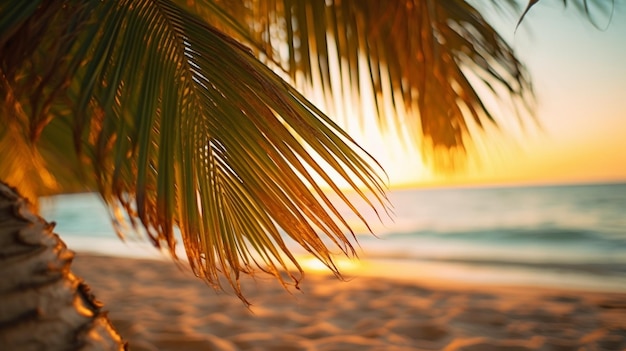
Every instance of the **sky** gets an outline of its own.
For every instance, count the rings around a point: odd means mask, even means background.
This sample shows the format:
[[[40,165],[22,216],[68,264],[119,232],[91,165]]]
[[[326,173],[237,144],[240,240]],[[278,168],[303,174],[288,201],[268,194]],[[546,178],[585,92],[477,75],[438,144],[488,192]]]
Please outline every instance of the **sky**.
[[[466,170],[452,174],[435,174],[424,166],[418,151],[402,148],[395,138],[381,140],[366,133],[355,137],[385,168],[392,189],[410,186],[425,186],[577,183],[615,181],[626,181],[626,1],[617,0],[612,20],[607,29],[598,29],[584,16],[571,7],[564,9],[561,2],[541,1],[530,11],[517,31],[515,29],[517,18],[498,17],[493,24],[510,43],[531,74],[537,101],[536,116],[541,127],[533,127],[531,122],[523,132],[519,127],[504,127],[503,132],[492,135],[487,144],[489,155],[481,154],[478,163],[471,163]],[[610,15],[597,13],[596,22],[601,28],[607,24]]]

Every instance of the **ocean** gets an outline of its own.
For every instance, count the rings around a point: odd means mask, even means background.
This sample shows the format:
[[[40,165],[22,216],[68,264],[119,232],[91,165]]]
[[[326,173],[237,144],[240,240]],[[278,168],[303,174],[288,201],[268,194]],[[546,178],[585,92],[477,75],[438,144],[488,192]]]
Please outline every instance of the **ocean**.
[[[374,236],[354,215],[347,213],[346,218],[353,226],[358,242],[357,247],[361,268],[355,275],[364,274],[410,279],[420,278],[460,280],[479,283],[534,285],[626,292],[626,183],[612,184],[500,187],[442,188],[389,191],[388,196],[393,207],[391,216],[379,213],[380,217],[365,208],[363,210]],[[123,243],[113,231],[109,215],[102,202],[96,194],[72,194],[44,198],[42,204],[42,217],[57,223],[56,230],[71,250],[127,257],[164,258],[141,237],[129,235]],[[305,253],[301,249],[291,246],[299,254]]]

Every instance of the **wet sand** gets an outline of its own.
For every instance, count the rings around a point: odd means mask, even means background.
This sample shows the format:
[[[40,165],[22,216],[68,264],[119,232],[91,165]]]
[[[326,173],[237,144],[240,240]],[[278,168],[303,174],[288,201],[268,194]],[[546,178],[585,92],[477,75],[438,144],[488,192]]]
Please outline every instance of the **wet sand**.
[[[500,350],[513,351],[538,350],[626,350],[626,293],[530,287],[469,284],[465,282],[425,280],[403,280],[361,276],[344,283],[329,275],[307,274],[299,289],[287,291],[275,281],[262,276],[242,281],[244,294],[252,304],[248,309],[233,293],[216,292],[191,274],[168,261],[106,257],[78,253],[73,265],[74,272],[85,280],[99,300],[103,302],[111,320],[134,351],[167,350],[185,351],[206,350],[233,351],[237,350],[314,351],[374,350],[383,351],[407,350],[484,351]]]

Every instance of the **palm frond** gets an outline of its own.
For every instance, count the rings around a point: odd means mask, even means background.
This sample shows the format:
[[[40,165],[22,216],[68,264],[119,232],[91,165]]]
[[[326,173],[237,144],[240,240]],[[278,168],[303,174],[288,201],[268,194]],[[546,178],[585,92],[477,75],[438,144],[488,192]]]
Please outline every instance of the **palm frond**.
[[[28,119],[25,115],[21,104],[12,93],[12,90],[4,76],[0,76],[0,86],[6,100],[0,107],[0,144],[0,155],[2,155],[2,162],[0,162],[0,175],[2,179],[25,191],[24,196],[31,199],[35,199],[51,189],[56,189],[55,179],[46,170],[45,162],[37,149],[32,147],[25,132],[28,128]]]
[[[76,6],[65,6],[63,1],[31,1],[27,2],[13,1],[4,1],[0,6],[0,97],[2,105],[0,109],[0,150],[3,156],[0,165],[0,177],[18,187],[23,195],[36,204],[38,196],[48,195],[60,191],[60,185],[66,186],[63,190],[79,190],[80,186],[75,186],[77,176],[70,166],[76,166],[70,149],[63,147],[68,139],[66,135],[59,135],[52,140],[36,144],[44,127],[51,123],[51,116],[59,113],[59,102],[67,91],[68,81],[78,64],[71,65],[70,51],[77,32],[88,9],[86,4],[76,4]],[[56,167],[50,161],[62,160],[61,165]],[[48,170],[54,167],[58,172]]]
[[[48,140],[62,139],[57,154],[72,144],[82,160],[93,167],[94,175],[85,181],[94,181],[105,200],[112,208],[123,207],[134,222],[141,222],[155,245],[164,247],[175,255],[176,231],[180,231],[190,265],[197,275],[220,287],[221,273],[240,295],[237,282],[240,272],[252,272],[257,264],[282,280],[278,268],[288,269],[288,261],[299,267],[286,245],[282,231],[329,266],[337,274],[325,236],[343,253],[354,254],[349,234],[352,230],[322,188],[325,183],[358,215],[357,210],[329,174],[337,173],[375,210],[386,205],[380,167],[334,122],[252,55],[248,49],[169,0],[83,1],[64,3],[62,11],[57,8],[50,14],[41,6],[29,14],[25,8],[22,23],[33,23],[33,12],[48,19],[34,35],[39,42],[22,55],[27,59],[21,66],[11,55],[0,55],[3,72],[11,72],[8,81],[21,92],[20,101],[26,101],[31,89],[41,89],[42,95],[37,101],[51,101],[45,108],[29,104],[27,133],[33,142],[55,148]],[[58,69],[47,82],[36,84],[47,71],[37,63],[46,58],[42,47],[61,47],[50,60],[55,60]],[[30,32],[15,30],[3,40],[5,44],[30,40]],[[60,20],[69,13],[74,14],[72,25],[62,26]],[[5,16],[8,7],[3,9],[0,26],[15,26]],[[47,166],[57,174],[55,164]],[[63,34],[58,44],[54,37]]]
[[[528,73],[516,57],[513,50],[479,12],[465,0],[442,1],[422,0],[367,1],[359,0],[325,1],[262,0],[248,2],[231,0],[227,2],[214,2],[214,6],[222,6],[223,11],[247,24],[249,33],[241,39],[251,38],[260,57],[284,70],[300,88],[313,84],[330,93],[325,102],[325,108],[333,115],[349,112],[333,110],[333,106],[359,107],[347,119],[361,118],[373,109],[383,129],[408,129],[414,143],[420,147],[426,157],[465,154],[473,138],[480,138],[485,124],[498,125],[498,118],[509,118],[496,115],[484,101],[494,98],[513,105],[513,110],[530,111],[532,104],[532,90]],[[495,7],[505,11],[518,9],[515,1],[492,1]],[[213,3],[209,0],[194,0],[193,5]],[[214,21],[222,20],[213,16]]]

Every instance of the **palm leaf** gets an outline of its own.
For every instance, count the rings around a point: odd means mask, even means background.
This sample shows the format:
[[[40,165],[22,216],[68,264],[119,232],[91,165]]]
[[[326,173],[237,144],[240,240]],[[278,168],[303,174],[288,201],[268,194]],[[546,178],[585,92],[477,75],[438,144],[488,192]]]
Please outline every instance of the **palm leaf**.
[[[0,95],[3,99],[0,113],[0,150],[3,156],[0,165],[0,177],[18,187],[24,195],[35,203],[38,196],[52,194],[61,190],[68,191],[85,190],[75,179],[79,178],[89,182],[77,170],[78,161],[73,155],[70,138],[55,126],[48,128],[48,136],[37,145],[33,141],[40,139],[42,130],[63,107],[58,102],[65,94],[69,78],[77,67],[77,62],[71,63],[70,51],[88,8],[83,4],[72,7],[64,5],[63,1],[31,1],[27,2],[9,1],[0,3]],[[60,162],[61,166],[53,167],[50,162]]]
[[[222,273],[240,295],[237,282],[240,272],[252,272],[257,264],[280,279],[279,268],[288,269],[288,262],[298,265],[286,246],[282,231],[328,265],[336,273],[326,237],[346,254],[354,254],[349,236],[350,228],[321,187],[326,183],[353,211],[358,212],[329,173],[337,173],[375,209],[385,202],[379,166],[336,124],[252,55],[249,50],[169,0],[113,1],[86,1],[71,3],[67,11],[81,16],[74,33],[59,24],[64,13],[45,14],[50,20],[37,35],[41,45],[54,45],[54,37],[61,32],[74,39],[57,60],[66,80],[55,93],[44,84],[43,98],[51,101],[44,111],[44,124],[30,123],[23,143],[37,142],[40,147],[54,147],[49,141],[56,139],[71,140],[82,159],[94,168],[94,181],[105,200],[113,209],[123,206],[133,222],[140,222],[155,245],[164,247],[174,255],[176,231],[180,231],[189,262],[195,273],[216,286],[221,286],[219,277]],[[21,99],[40,85],[32,84],[46,69],[30,63],[19,65],[3,54],[3,69],[11,67],[10,85],[22,92]],[[34,46],[26,56],[33,63],[43,58],[40,46]],[[25,32],[15,31],[4,43],[28,39]],[[14,26],[3,14],[1,25]],[[23,9],[24,23],[30,21],[27,9]],[[23,115],[32,120],[38,119],[29,111]],[[60,165],[47,164],[45,168],[58,170]]]
[[[317,101],[332,115],[345,115],[347,120],[368,118],[364,111],[374,110],[383,131],[398,132],[400,137],[407,134],[422,151],[424,159],[433,161],[435,166],[455,166],[462,162],[473,142],[483,137],[487,126],[499,127],[505,120],[514,118],[524,127],[524,117],[532,116],[534,104],[530,77],[524,66],[516,57],[513,49],[495,30],[481,14],[478,8],[468,1],[397,0],[389,1],[360,0],[322,1],[265,0],[249,1],[192,0],[186,2],[190,9],[228,30],[229,22],[223,19],[241,18],[247,26],[247,34],[240,28],[227,32],[252,45],[260,59],[284,72],[301,90],[313,85],[327,92],[324,101]],[[563,0],[564,5],[571,4],[598,26],[597,14],[609,14],[609,23],[614,9],[614,1],[590,0]],[[519,2],[513,0],[493,1],[477,4],[484,10],[491,6],[502,13],[519,17],[520,23],[528,11],[538,1],[530,0],[520,16]],[[498,100],[511,114],[499,115],[501,107],[488,102]],[[212,15],[200,10],[209,4],[219,16]]]
[[[480,138],[485,125],[499,125],[498,117],[484,101],[495,97],[521,111],[530,111],[532,104],[532,91],[528,74],[514,54],[513,50],[476,9],[465,0],[443,1],[420,0],[408,1],[390,1],[358,0],[324,1],[263,0],[248,2],[231,0],[227,2],[215,2],[212,6],[219,6],[230,15],[223,18],[242,18],[250,34],[240,36],[240,40],[250,40],[257,55],[271,65],[276,64],[301,88],[314,84],[329,92],[324,107],[333,114],[348,114],[350,109],[336,111],[335,106],[349,106],[357,113],[346,118],[363,118],[365,111],[373,109],[383,130],[408,130],[413,142],[420,147],[426,158],[447,162],[452,154],[464,156],[473,139]],[[492,5],[504,11],[517,10],[516,1],[493,1]],[[214,3],[209,0],[195,0],[191,5]],[[223,17],[212,17],[215,22]]]

